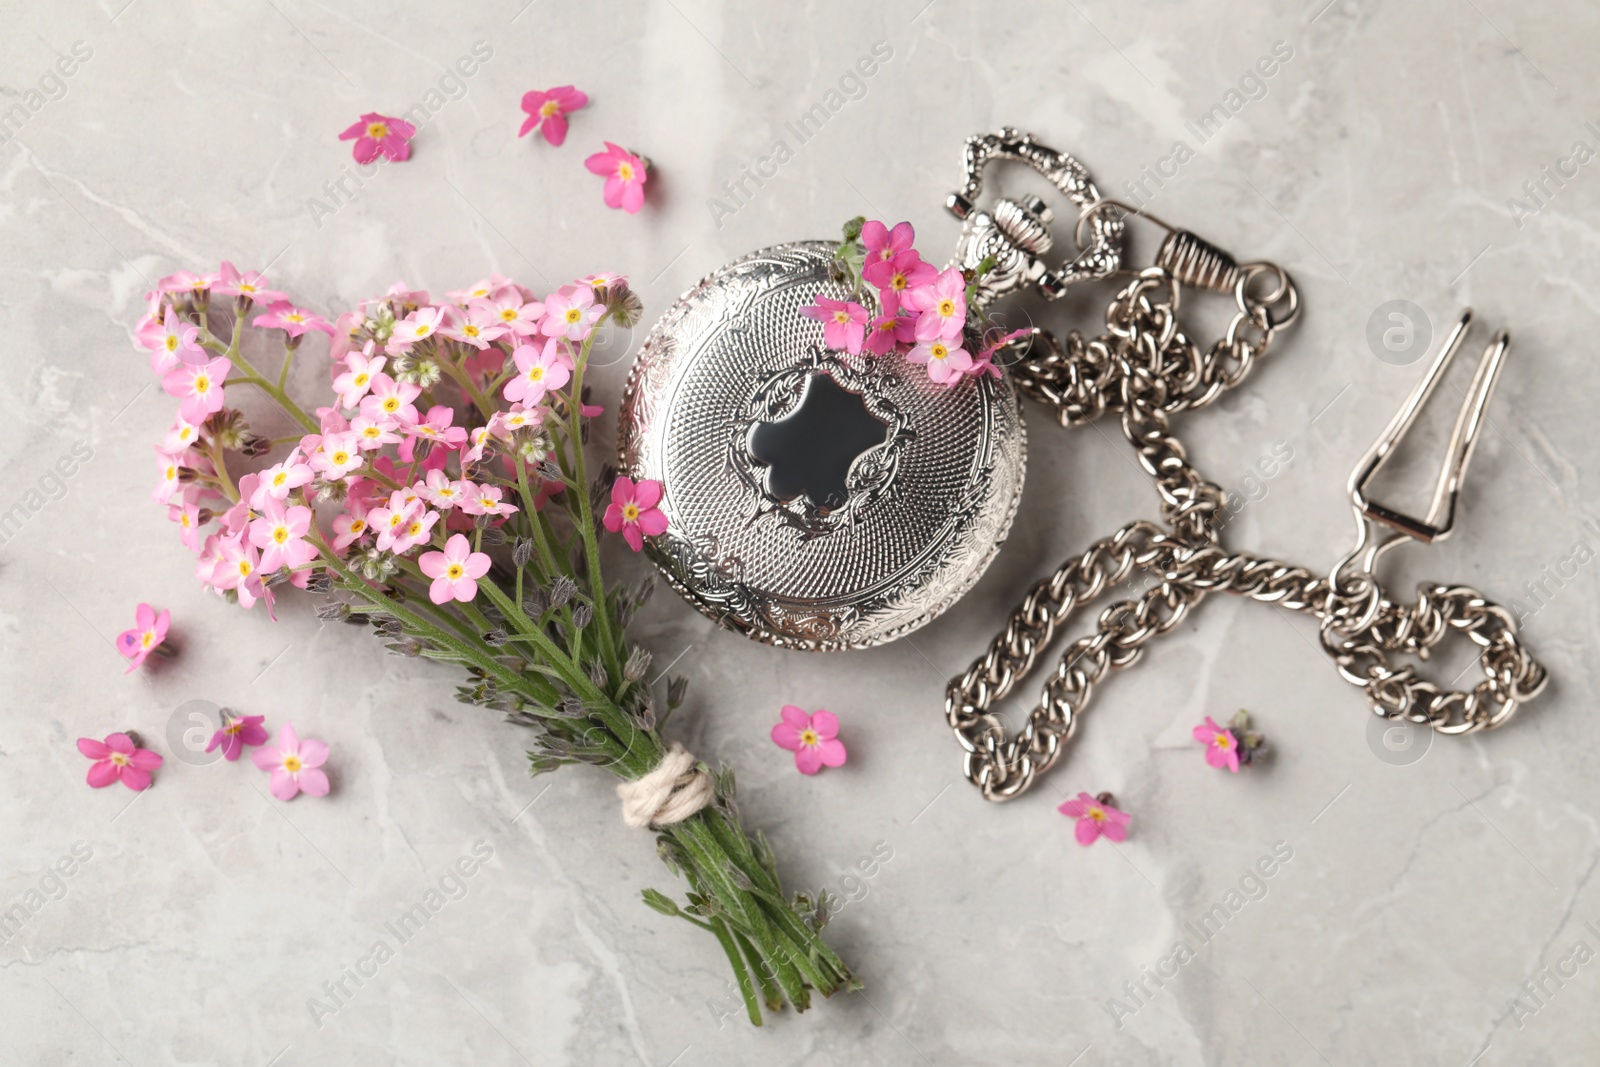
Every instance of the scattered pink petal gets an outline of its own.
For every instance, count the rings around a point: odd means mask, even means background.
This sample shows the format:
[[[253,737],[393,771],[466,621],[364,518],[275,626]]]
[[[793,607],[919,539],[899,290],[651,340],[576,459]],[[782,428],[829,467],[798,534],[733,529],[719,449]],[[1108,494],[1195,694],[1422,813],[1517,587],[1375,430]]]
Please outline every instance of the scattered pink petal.
[[[269,735],[262,725],[264,716],[251,716],[237,717],[225,712],[224,725],[215,732],[205,748],[206,753],[221,747],[224,759],[231,762],[238,760],[245,746],[262,746],[268,741]]]
[[[1206,759],[1208,765],[1218,768],[1226,767],[1231,772],[1237,774],[1240,768],[1239,743],[1232,731],[1218,725],[1211,717],[1207,716],[1204,723],[1195,727],[1192,732],[1193,738],[1207,746]]]
[[[77,747],[83,755],[94,761],[87,774],[87,783],[94,788],[103,788],[119,780],[133,791],[142,791],[152,784],[151,772],[162,766],[163,758],[154,752],[139,747],[134,736],[127,733],[119,732],[108,735],[103,741],[79,737]]]
[[[1081,791],[1077,798],[1069,800],[1059,806],[1058,810],[1063,814],[1076,819],[1075,836],[1080,845],[1088,846],[1102,836],[1115,843],[1125,840],[1131,816],[1110,805],[1110,794],[1102,794],[1098,798]]]
[[[794,752],[796,767],[805,775],[815,775],[823,767],[839,767],[846,762],[847,752],[843,742],[838,740],[839,722],[833,713],[821,709],[811,715],[795,705],[785,705],[780,712],[781,721],[771,729],[771,739],[780,747]]]
[[[588,95],[569,85],[545,90],[536,90],[525,93],[520,106],[529,115],[520,128],[518,136],[522,137],[536,130],[542,133],[548,143],[554,146],[562,146],[568,131],[567,114],[585,107],[588,102]]]
[[[357,163],[365,164],[382,155],[391,161],[404,161],[410,157],[410,139],[416,135],[416,127],[401,119],[368,112],[339,135],[339,140],[355,140],[352,153]]]
[[[285,724],[279,732],[277,744],[258,748],[252,755],[252,760],[259,769],[270,772],[269,789],[277,799],[289,801],[302,792],[312,796],[323,796],[329,792],[330,783],[322,767],[328,756],[327,744],[317,740],[299,738],[292,724]]]
[[[642,158],[611,142],[605,142],[607,151],[589,156],[585,161],[586,168],[591,172],[606,178],[603,195],[606,206],[622,209],[631,214],[638,212],[642,206],[648,166]]]
[[[143,664],[149,655],[163,644],[169,629],[171,611],[163,609],[158,616],[153,608],[144,602],[136,607],[136,627],[121,633],[116,642],[118,650],[130,662],[126,673],[130,673]]]

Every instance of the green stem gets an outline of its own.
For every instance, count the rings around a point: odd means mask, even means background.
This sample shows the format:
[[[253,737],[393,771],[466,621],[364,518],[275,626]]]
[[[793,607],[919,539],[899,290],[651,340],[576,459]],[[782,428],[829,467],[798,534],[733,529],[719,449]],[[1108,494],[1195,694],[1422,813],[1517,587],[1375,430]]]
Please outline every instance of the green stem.
[[[496,411],[496,407],[478,387],[469,374],[445,352],[439,354],[439,364],[472,400],[486,420],[492,418]]]
[[[730,962],[751,1023],[756,1026],[762,1025],[762,1016],[756,998],[756,992],[749,973],[740,957],[740,952],[735,941],[735,936],[721,919],[713,919],[708,925],[720,943]],[[768,981],[763,975],[762,981],[764,991]],[[770,996],[767,1003],[771,1006]]]
[[[296,349],[286,344],[284,359],[281,366],[277,384],[277,388],[280,393],[284,391]]]
[[[581,432],[581,400],[583,379],[589,353],[599,328],[610,315],[608,311],[596,324],[595,328],[584,341],[577,360],[569,394],[573,417],[571,430],[574,468],[580,511],[579,532],[583,538],[594,610],[594,620],[609,676],[614,679],[621,678],[621,657],[613,634],[609,603],[601,571],[599,547],[595,533]]]
[[[513,626],[542,652],[572,690],[584,698],[586,705],[611,704],[608,699],[539,626],[522,611],[520,604],[513,604],[492,580],[479,583],[479,587]]]

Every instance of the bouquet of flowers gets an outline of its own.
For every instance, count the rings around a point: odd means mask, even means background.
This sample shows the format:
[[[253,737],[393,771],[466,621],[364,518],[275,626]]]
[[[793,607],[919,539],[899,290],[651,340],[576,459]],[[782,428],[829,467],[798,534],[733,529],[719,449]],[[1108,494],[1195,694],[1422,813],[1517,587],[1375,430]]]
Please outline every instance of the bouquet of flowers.
[[[534,733],[529,757],[534,774],[581,762],[613,771],[629,824],[655,829],[662,861],[689,883],[684,904],[646,888],[645,904],[709,931],[726,953],[753,1024],[761,1021],[761,1006],[807,1008],[813,990],[825,996],[860,984],[819,935],[829,910],[824,897],[785,896],[768,843],[740,825],[731,770],[714,772],[660,735],[667,718],[685,700],[685,681],[671,678],[660,698],[647,680],[650,654],[626,640],[626,626],[653,586],[608,587],[597,542],[602,530],[620,533],[634,551],[665,527],[657,482],[634,483],[603,466],[592,480],[584,449],[595,408],[584,385],[585,365],[600,330],[637,321],[642,306],[624,279],[605,274],[582,279],[541,299],[511,280],[497,275],[439,301],[400,285],[329,322],[292,304],[260,275],[223,262],[219,272],[163,278],[136,330],[165,391],[180,402],[177,419],[158,448],[161,476],[155,494],[197,557],[196,577],[223,599],[270,612],[285,586],[327,596],[317,615],[366,626],[395,653],[453,662],[465,672],[459,700],[499,711]],[[289,396],[290,372],[308,334],[330,337],[326,392],[307,408]],[[254,431],[236,401],[252,391],[266,397],[296,425],[293,435],[271,439]]]

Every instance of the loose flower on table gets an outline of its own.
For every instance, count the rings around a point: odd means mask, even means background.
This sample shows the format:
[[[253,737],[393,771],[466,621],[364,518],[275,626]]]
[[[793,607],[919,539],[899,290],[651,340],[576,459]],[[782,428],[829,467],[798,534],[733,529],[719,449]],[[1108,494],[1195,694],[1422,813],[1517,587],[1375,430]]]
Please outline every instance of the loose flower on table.
[[[1075,819],[1075,837],[1080,845],[1089,846],[1102,836],[1116,844],[1126,839],[1131,816],[1111,805],[1112,797],[1107,792],[1093,797],[1085,791],[1057,807],[1061,813]]]
[[[151,654],[161,650],[170,627],[170,610],[163,609],[158,615],[148,603],[140,603],[136,609],[135,627],[119,634],[116,644],[119,652],[130,661],[126,673],[130,673],[140,667]]]
[[[275,744],[264,745],[252,753],[252,760],[259,769],[270,772],[269,790],[278,800],[289,801],[302,792],[309,796],[326,796],[330,790],[330,782],[323,768],[328,756],[328,746],[320,740],[299,738],[293,724],[285,724],[280,730]]]
[[[567,115],[586,106],[589,100],[585,93],[570,85],[526,92],[521,101],[521,109],[528,114],[517,135],[522,137],[537,130],[551,146],[563,145],[568,131]]]
[[[602,197],[607,206],[624,210],[631,214],[637,213],[643,205],[649,164],[642,158],[611,142],[605,142],[607,151],[589,156],[585,161],[586,170],[606,178]]]
[[[162,765],[163,757],[139,746],[137,736],[129,732],[117,732],[109,735],[102,740],[79,738],[76,745],[83,755],[94,761],[87,774],[87,783],[94,788],[104,788],[118,781],[135,792],[146,790],[152,783],[152,772]]]
[[[356,162],[362,164],[370,163],[380,155],[391,161],[409,160],[411,152],[410,141],[417,133],[415,126],[400,119],[371,112],[366,114],[339,135],[339,140],[354,140],[353,155]]]
[[[832,712],[825,710],[809,713],[794,705],[786,705],[780,710],[781,721],[771,729],[771,739],[780,747],[793,752],[796,769],[809,776],[817,774],[823,767],[840,767],[847,761],[847,749],[838,738],[840,723]]]

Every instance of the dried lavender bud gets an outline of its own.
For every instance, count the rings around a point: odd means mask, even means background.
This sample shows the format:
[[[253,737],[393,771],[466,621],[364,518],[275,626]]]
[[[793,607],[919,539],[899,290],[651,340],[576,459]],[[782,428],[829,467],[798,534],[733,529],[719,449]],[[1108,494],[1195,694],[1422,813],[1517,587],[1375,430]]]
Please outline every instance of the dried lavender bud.
[[[190,484],[197,480],[200,474],[195,468],[179,466],[177,473],[177,481],[181,484]]]
[[[553,710],[559,716],[566,718],[584,718],[587,714],[587,710],[581,700],[570,696],[561,699],[554,706]]]
[[[540,588],[536,587],[525,591],[522,603],[522,611],[531,618],[536,619],[542,616],[548,608],[548,602],[545,592]]]
[[[551,585],[548,595],[549,606],[553,609],[558,609],[566,604],[577,592],[577,587],[570,577],[564,574],[557,576]]]
[[[312,573],[306,584],[307,591],[319,594],[325,594],[331,592],[333,585],[332,577],[326,570],[318,569]]]
[[[591,681],[602,690],[608,689],[610,684],[608,674],[603,664],[599,660],[594,660],[585,665],[585,670]]]
[[[565,478],[560,467],[553,459],[546,455],[539,460],[537,464],[540,475],[546,480],[561,481]]]
[[[287,568],[282,568],[274,572],[266,578],[265,585],[269,588],[276,587],[281,585],[289,580],[291,575]]]
[[[593,607],[587,603],[582,603],[573,609],[572,619],[574,627],[581,630],[589,625],[593,617]]]
[[[656,579],[652,574],[641,581],[634,595],[634,600],[638,606],[644,606],[652,597],[656,587]]]
[[[676,709],[684,703],[688,688],[688,678],[679,676],[668,679],[667,701],[669,709]]]
[[[533,542],[528,539],[519,538],[513,547],[512,556],[513,563],[519,568],[526,567],[532,555],[534,547]]]
[[[648,651],[641,647],[635,647],[629,655],[624,665],[623,672],[625,678],[632,682],[638,682],[646,676],[652,657]]]
[[[655,728],[657,724],[656,704],[653,695],[646,688],[642,693],[642,698],[638,706],[632,713],[634,719],[642,729],[651,730]]]
[[[400,655],[410,658],[420,657],[423,647],[422,642],[415,638],[405,637],[398,640],[387,643],[387,647],[392,651]]]
[[[501,528],[490,526],[484,529],[480,540],[483,545],[499,546],[505,544],[505,536]]]
[[[563,766],[565,761],[529,753],[531,775],[538,775],[556,770]]]
[[[504,629],[494,629],[483,634],[482,638],[485,643],[491,647],[502,647],[507,643],[509,635]]]
[[[315,610],[315,614],[318,619],[325,622],[330,621],[345,621],[351,614],[349,605],[343,602],[336,601],[331,603],[318,606]]]

